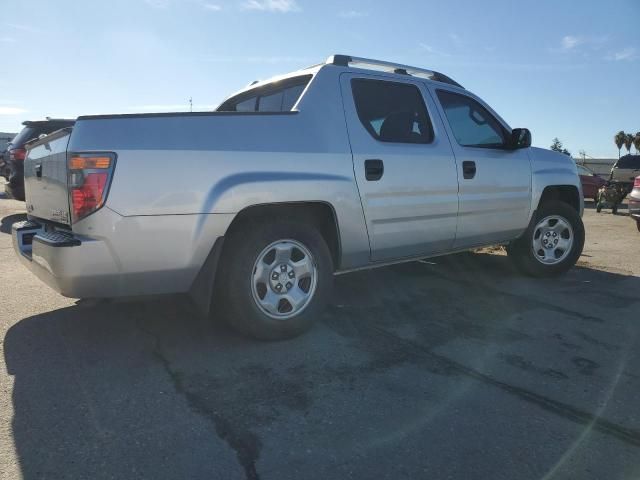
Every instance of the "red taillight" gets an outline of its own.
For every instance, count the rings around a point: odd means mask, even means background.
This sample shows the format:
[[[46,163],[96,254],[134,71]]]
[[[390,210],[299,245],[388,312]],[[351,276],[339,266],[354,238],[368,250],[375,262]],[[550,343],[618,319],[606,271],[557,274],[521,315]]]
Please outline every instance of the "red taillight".
[[[111,154],[77,154],[72,154],[69,160],[69,182],[72,218],[74,222],[101,208],[105,202],[111,174],[114,165],[115,157]]]
[[[83,217],[102,206],[103,196],[106,186],[108,177],[108,173],[87,173],[84,177],[84,182],[82,186],[72,188],[71,194],[72,196],[72,204],[73,218],[76,220]]]
[[[639,176],[635,178],[634,183],[634,188],[640,188],[640,176]]]
[[[10,151],[10,159],[13,160],[20,161],[24,161],[26,156],[26,149],[22,148],[16,148],[11,150]]]

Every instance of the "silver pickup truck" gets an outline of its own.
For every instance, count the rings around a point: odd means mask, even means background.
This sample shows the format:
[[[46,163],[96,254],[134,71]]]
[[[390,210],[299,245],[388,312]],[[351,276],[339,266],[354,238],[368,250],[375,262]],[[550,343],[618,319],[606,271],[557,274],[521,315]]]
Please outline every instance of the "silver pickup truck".
[[[513,129],[482,100],[445,75],[431,70],[336,54],[322,64],[253,84],[224,101],[216,112],[80,116],[72,128],[64,129],[30,144],[25,166],[27,221],[13,225],[14,248],[21,259],[46,284],[68,297],[111,297],[188,292],[202,312],[221,314],[239,331],[263,339],[289,338],[308,329],[330,296],[333,274],[497,244],[506,244],[509,256],[520,270],[534,276],[557,275],[572,267],[582,252],[584,240],[582,191],[574,162],[568,156],[532,147],[528,129]]]

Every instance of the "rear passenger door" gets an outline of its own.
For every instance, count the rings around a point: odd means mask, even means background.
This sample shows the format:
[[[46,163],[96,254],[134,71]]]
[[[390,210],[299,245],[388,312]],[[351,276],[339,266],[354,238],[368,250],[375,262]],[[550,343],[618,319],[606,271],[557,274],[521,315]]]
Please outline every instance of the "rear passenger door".
[[[345,73],[341,77],[344,106],[352,152],[355,176],[361,198],[370,240],[373,262],[430,254],[450,250],[455,239],[458,208],[458,183],[455,160],[434,102],[421,82],[412,80],[400,81],[386,77]]]

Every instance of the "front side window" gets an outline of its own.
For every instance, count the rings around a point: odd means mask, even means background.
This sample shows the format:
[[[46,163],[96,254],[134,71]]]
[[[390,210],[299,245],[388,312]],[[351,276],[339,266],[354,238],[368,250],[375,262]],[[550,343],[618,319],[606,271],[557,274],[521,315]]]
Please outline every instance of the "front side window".
[[[506,143],[506,132],[499,122],[477,101],[467,96],[438,89],[437,94],[457,143],[462,146],[492,148],[502,148]]]
[[[358,116],[362,124],[372,137],[382,142],[427,144],[433,141],[433,128],[420,91],[416,86],[402,83],[365,79],[353,79],[351,82],[354,99]]]

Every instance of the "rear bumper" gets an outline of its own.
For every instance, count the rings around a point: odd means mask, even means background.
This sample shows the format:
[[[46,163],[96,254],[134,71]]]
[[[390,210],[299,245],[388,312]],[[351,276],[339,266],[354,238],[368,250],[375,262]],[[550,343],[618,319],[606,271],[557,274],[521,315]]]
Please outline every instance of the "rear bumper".
[[[114,287],[103,282],[117,278],[118,268],[103,241],[87,238],[79,238],[71,233],[57,232],[46,232],[43,225],[29,221],[15,223],[12,228],[13,245],[17,255],[25,266],[42,281],[50,287],[65,296],[75,298],[115,296]]]
[[[222,238],[234,215],[228,214],[130,217],[122,217],[108,208],[104,208],[76,224],[73,231],[48,229],[36,219],[14,224],[12,233],[14,250],[25,267],[51,288],[65,296],[73,298],[103,298],[150,295],[189,292],[217,239]]]
[[[629,213],[635,220],[640,221],[640,198],[630,197],[629,198],[628,209]]]

